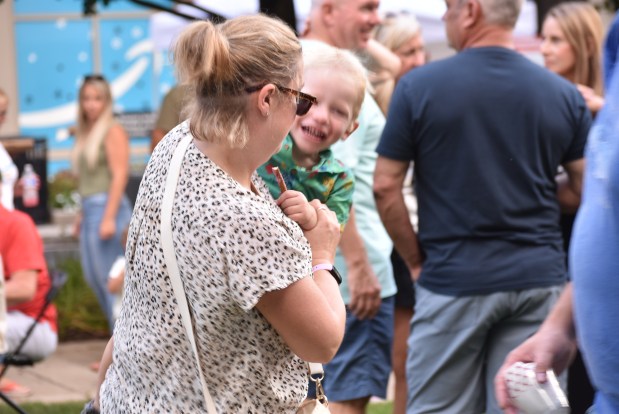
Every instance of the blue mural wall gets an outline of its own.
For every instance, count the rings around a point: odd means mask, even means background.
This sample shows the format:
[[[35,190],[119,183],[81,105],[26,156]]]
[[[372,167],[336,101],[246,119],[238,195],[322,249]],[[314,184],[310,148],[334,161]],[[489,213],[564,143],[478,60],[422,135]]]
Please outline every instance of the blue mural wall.
[[[77,93],[85,74],[102,73],[111,84],[117,113],[146,112],[156,112],[163,96],[175,82],[167,51],[155,50],[150,38],[148,13],[143,13],[144,18],[130,18],[145,9],[126,0],[114,0],[109,7],[99,6],[97,19],[82,16],[83,0],[14,0],[16,61],[18,78],[19,122],[21,135],[47,138],[48,147],[48,176],[52,176],[59,171],[69,168],[69,154],[74,139],[68,135],[68,127],[74,125],[77,112]],[[147,161],[148,136],[131,137],[132,161],[133,166],[144,165]],[[160,0],[159,3],[170,5],[168,1]],[[28,16],[27,20],[20,20],[20,16]]]

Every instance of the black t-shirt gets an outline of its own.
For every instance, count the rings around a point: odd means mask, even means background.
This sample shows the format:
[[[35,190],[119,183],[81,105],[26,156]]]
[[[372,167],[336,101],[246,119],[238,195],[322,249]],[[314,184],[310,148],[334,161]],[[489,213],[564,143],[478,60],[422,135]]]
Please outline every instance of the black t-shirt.
[[[400,80],[393,95],[385,128],[377,152],[382,156],[395,160],[414,161],[419,220],[419,239],[426,256],[419,284],[440,294],[469,295],[555,285],[566,280],[565,261],[560,230],[555,178],[558,166],[582,158],[591,117],[580,94],[572,84],[530,61],[516,52],[500,47],[469,48],[450,58],[415,69]]]

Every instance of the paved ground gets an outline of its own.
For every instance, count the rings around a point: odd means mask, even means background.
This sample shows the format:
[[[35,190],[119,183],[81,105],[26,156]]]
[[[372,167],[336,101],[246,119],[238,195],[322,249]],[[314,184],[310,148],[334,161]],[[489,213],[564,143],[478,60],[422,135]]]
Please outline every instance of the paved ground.
[[[29,397],[15,398],[15,402],[41,402],[45,403],[75,401],[84,401],[91,398],[94,392],[96,383],[96,373],[90,369],[90,364],[100,359],[107,340],[92,340],[88,341],[61,343],[53,355],[31,367],[16,368],[12,367],[5,373],[6,377],[30,388],[33,392]]]

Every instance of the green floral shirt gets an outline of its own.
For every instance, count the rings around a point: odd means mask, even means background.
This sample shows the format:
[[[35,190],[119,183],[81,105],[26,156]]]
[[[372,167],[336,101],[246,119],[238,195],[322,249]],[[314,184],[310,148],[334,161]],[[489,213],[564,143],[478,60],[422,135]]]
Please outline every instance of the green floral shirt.
[[[350,170],[341,162],[333,157],[332,151],[328,149],[320,153],[320,160],[316,165],[309,169],[296,165],[292,156],[292,151],[294,144],[292,138],[289,134],[285,139],[279,152],[258,169],[258,173],[266,183],[273,198],[277,199],[280,195],[280,190],[275,177],[272,173],[272,167],[279,167],[288,189],[299,191],[305,195],[308,200],[318,199],[336,213],[337,217],[342,229],[348,220],[351,207],[354,187],[354,177]]]

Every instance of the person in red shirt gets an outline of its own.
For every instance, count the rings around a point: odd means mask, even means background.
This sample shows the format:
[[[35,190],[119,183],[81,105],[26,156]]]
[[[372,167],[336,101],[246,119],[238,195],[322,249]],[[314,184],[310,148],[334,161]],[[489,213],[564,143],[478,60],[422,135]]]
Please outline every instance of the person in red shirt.
[[[15,350],[38,314],[44,306],[45,298],[51,284],[45,259],[42,240],[32,219],[25,213],[15,210],[8,210],[0,205],[0,253],[4,278],[4,298],[7,310],[6,319],[5,347],[4,352],[10,352]],[[57,312],[54,306],[50,305],[26,342],[20,353],[27,355],[35,360],[43,359],[55,351],[57,344]],[[11,382],[3,380],[0,384],[0,389],[9,392],[15,388]]]

